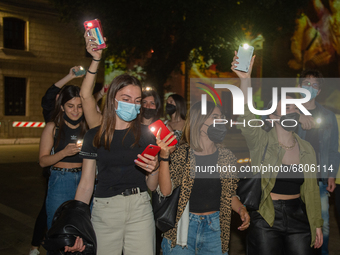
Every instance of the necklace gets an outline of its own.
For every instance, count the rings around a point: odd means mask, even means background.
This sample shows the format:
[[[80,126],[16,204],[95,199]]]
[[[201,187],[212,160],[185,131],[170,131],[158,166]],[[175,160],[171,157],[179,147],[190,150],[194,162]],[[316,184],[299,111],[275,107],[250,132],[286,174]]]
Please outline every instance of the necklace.
[[[286,150],[290,150],[294,148],[296,144],[296,139],[294,139],[293,144],[294,145],[288,146],[287,146],[279,142],[279,145]]]

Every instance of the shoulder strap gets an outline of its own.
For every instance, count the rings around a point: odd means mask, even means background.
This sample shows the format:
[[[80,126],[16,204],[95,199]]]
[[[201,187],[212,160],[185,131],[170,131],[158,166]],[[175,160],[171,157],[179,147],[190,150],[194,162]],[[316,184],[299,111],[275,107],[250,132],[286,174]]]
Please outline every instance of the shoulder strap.
[[[187,150],[186,157],[186,163],[188,161],[188,157],[190,148],[190,146],[185,150]]]
[[[265,149],[262,157],[261,164],[262,165],[263,164],[266,153],[268,145],[268,142],[265,147]]]

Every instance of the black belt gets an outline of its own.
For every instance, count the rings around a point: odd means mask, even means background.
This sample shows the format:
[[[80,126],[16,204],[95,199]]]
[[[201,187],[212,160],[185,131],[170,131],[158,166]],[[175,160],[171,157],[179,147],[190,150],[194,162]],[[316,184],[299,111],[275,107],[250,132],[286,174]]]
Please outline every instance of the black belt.
[[[82,171],[82,167],[74,168],[66,168],[52,167],[51,170],[61,171],[68,172],[78,172]]]
[[[132,188],[126,189],[123,193],[122,191],[121,195],[126,196],[127,196],[140,193],[144,191],[141,191],[139,187],[135,187],[137,188]]]

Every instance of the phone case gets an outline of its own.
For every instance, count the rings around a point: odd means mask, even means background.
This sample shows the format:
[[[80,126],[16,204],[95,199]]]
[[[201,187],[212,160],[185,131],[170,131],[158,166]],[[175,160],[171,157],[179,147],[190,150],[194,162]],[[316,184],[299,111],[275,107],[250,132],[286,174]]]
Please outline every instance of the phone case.
[[[157,131],[158,133],[159,128],[162,128],[161,132],[160,137],[161,140],[170,133],[170,131],[161,120],[159,120],[155,122],[148,126],[152,133],[156,136],[157,136]],[[177,139],[175,139],[167,146],[172,146],[177,144]],[[171,138],[170,136],[169,140]]]
[[[240,44],[237,55],[239,59],[236,61],[240,63],[235,68],[235,70],[243,71],[244,72],[248,72],[250,64],[254,49],[254,47],[250,46],[246,49],[241,45]]]
[[[98,45],[97,50],[105,49],[107,46],[104,40],[103,32],[100,20],[98,19],[93,19],[95,20],[85,21],[84,24],[85,30],[89,30],[88,32],[88,36],[92,36],[95,37],[96,41],[96,42]]]
[[[83,67],[83,69],[80,69],[80,70],[76,72],[75,69],[72,69],[72,70],[76,77],[83,75],[87,72],[86,71]]]
[[[145,155],[143,154],[147,154],[152,156],[156,156],[160,150],[161,148],[159,146],[150,144],[150,145],[147,146],[145,150],[140,154],[143,156]],[[137,158],[137,160],[143,163],[144,163],[141,159]]]

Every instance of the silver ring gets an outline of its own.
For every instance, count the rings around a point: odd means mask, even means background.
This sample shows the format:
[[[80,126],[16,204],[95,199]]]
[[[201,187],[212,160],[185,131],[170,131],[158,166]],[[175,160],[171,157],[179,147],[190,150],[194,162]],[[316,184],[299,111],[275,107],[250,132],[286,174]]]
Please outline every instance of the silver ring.
[[[148,168],[148,164],[147,163],[146,168]]]

